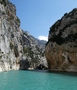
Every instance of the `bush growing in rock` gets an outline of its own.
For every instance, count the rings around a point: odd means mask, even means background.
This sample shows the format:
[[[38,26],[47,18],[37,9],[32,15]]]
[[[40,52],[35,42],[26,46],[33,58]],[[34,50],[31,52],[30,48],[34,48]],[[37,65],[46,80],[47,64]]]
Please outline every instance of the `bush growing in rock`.
[[[10,43],[10,48],[13,49],[14,47],[13,43],[11,41]]]

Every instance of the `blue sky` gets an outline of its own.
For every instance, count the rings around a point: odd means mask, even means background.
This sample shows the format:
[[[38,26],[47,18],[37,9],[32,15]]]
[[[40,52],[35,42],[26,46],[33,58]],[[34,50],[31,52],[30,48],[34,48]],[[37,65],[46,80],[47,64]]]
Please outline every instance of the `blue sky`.
[[[9,0],[14,4],[15,4],[17,11],[17,13],[16,13],[18,17],[19,17],[21,22],[21,26],[20,27],[25,31],[27,31],[32,35],[37,38],[39,37],[39,39],[47,39],[48,34],[49,32],[49,28],[59,19],[67,12],[67,13],[71,11],[72,9],[77,7],[77,0]]]

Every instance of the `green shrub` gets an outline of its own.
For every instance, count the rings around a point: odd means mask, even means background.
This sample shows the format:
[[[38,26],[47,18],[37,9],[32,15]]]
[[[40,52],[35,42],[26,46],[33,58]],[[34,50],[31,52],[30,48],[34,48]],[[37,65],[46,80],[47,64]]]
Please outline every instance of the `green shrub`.
[[[11,41],[10,43],[10,48],[13,49],[14,47],[13,43]]]
[[[17,22],[20,23],[20,20],[17,16]]]
[[[0,0],[0,2],[2,5],[3,3],[5,7],[6,6],[8,1],[10,0]]]
[[[25,55],[27,53],[32,59],[33,57],[34,52],[32,51],[30,47],[25,47],[24,46],[23,51]]]
[[[0,60],[2,57],[2,55],[0,55]]]
[[[12,60],[9,60],[9,64],[13,63],[12,62]]]
[[[24,54],[25,53],[27,53],[27,48],[25,46],[23,49]]]

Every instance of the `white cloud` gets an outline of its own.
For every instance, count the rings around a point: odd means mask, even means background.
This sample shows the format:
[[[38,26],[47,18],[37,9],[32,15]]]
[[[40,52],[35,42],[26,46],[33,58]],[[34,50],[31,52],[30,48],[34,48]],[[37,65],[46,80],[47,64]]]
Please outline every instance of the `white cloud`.
[[[46,36],[39,36],[38,38],[39,40],[43,40],[48,41],[48,37]]]

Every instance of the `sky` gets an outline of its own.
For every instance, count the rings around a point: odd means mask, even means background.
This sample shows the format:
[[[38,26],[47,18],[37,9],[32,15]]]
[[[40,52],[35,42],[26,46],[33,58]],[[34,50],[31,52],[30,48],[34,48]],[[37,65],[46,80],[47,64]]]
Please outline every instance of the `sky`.
[[[21,23],[20,27],[25,31],[27,31],[33,36],[36,38],[40,39],[41,40],[46,40],[47,42],[48,38],[47,40],[48,36],[50,27],[59,19],[61,19],[61,18],[64,14],[69,12],[75,8],[77,7],[77,0],[10,0],[14,5],[15,3],[16,9],[16,14],[19,18],[21,22]]]

